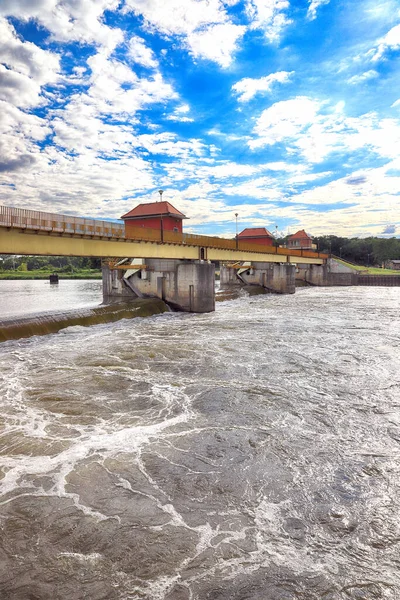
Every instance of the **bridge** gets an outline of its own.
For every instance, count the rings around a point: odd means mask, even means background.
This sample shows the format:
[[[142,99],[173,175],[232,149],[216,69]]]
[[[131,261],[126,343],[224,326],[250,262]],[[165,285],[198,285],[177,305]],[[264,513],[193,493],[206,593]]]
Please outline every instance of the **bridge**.
[[[229,239],[139,227],[130,227],[128,236],[123,222],[88,219],[79,217],[0,206],[0,254],[70,256],[99,257],[106,260],[103,269],[103,293],[105,298],[133,296],[139,297],[158,296],[184,310],[203,312],[214,309],[214,261],[222,262],[221,277],[225,284],[258,284],[278,293],[294,293],[294,269],[302,268],[310,272],[309,278],[316,284],[321,279],[328,255],[318,252],[288,249],[275,246],[262,246],[237,239]]]

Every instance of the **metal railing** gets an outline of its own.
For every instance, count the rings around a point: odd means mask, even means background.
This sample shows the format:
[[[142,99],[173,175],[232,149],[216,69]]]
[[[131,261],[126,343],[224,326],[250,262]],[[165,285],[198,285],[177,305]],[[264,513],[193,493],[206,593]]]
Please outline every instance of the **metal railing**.
[[[118,239],[128,241],[139,241],[165,243],[231,250],[237,250],[267,254],[301,256],[312,258],[328,258],[327,254],[305,250],[296,250],[272,246],[266,246],[234,239],[227,239],[214,236],[208,236],[140,227],[134,227],[130,223],[126,229],[123,222],[111,222],[29,210],[9,207],[0,206],[0,227],[15,228],[53,233]]]
[[[53,232],[58,233],[88,235],[105,237],[120,238],[126,236],[123,222],[111,222],[70,216],[9,207],[4,206],[0,206],[0,226],[11,227],[39,231]]]

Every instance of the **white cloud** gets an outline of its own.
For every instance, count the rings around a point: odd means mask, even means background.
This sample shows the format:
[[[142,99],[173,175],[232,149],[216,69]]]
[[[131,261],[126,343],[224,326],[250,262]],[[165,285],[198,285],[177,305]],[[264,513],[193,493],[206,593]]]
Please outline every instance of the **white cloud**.
[[[90,86],[87,93],[82,95],[83,101],[96,106],[99,113],[112,115],[117,114],[134,115],[137,111],[146,106],[157,103],[164,103],[169,100],[178,98],[177,93],[173,90],[172,86],[164,81],[162,76],[158,71],[154,72],[150,78],[140,78],[125,64],[119,61],[108,58],[107,53],[99,52],[87,60],[92,73],[89,79]]]
[[[284,143],[288,151],[295,152],[300,152],[307,161],[314,163],[321,162],[330,152],[354,152],[358,150],[373,152],[384,158],[393,158],[397,155],[400,142],[400,123],[394,119],[385,118],[381,119],[374,113],[369,113],[356,117],[346,117],[343,112],[343,104],[339,103],[328,113],[326,108],[321,112],[326,104],[306,97],[298,97],[292,100],[279,102],[262,112],[254,129],[258,137],[248,142],[250,148],[257,148],[278,143]]]
[[[251,99],[259,92],[270,92],[274,83],[285,83],[289,81],[290,77],[294,72],[280,71],[281,72],[272,73],[267,76],[258,79],[246,78],[242,79],[232,86],[232,88],[238,95],[238,100],[241,102],[245,102]]]
[[[376,47],[372,53],[372,60],[376,61],[380,60],[388,49],[400,49],[400,23],[394,27],[383,37],[379,40]]]
[[[220,0],[168,0],[168,3],[164,0],[126,0],[124,7],[125,12],[131,10],[137,15],[142,15],[145,20],[148,29],[160,32],[167,35],[187,35],[197,30],[202,30],[211,25],[226,23],[228,19],[225,8]]]
[[[320,103],[303,96],[299,96],[294,99],[280,102],[274,104],[269,108],[263,111],[257,121],[254,131],[259,137],[248,142],[251,148],[255,148],[267,145],[271,145],[289,138],[297,138],[301,132],[313,122],[320,107]]]
[[[180,122],[192,122],[195,120],[192,118],[187,116],[187,114],[190,110],[189,104],[188,106],[186,103],[175,108],[174,112],[168,116],[167,117],[168,120]]]
[[[222,67],[228,67],[232,61],[232,54],[236,51],[238,40],[244,35],[246,28],[243,26],[227,23],[213,25],[202,31],[197,31],[189,34],[187,38],[191,54],[196,58],[206,59],[217,62]]]
[[[0,60],[6,67],[33,79],[40,85],[44,85],[48,83],[56,81],[59,68],[59,55],[42,49],[30,42],[23,42],[17,35],[13,26],[7,20],[0,17]]]
[[[0,99],[9,101],[18,106],[27,108],[45,103],[45,98],[41,95],[42,87],[56,82],[59,78],[59,56],[52,52],[43,50],[32,43],[22,41],[17,35],[13,26],[0,16]]]
[[[259,28],[263,30],[268,40],[272,42],[278,39],[283,28],[290,24],[291,20],[287,17],[286,12],[289,8],[289,0],[247,0],[246,9],[251,21],[250,27],[254,29]]]
[[[386,174],[391,167],[390,163],[384,167],[354,173],[349,177],[341,178],[328,184],[301,193],[291,197],[290,201],[299,206],[290,214],[297,222],[299,227],[305,227],[315,235],[332,234],[351,237],[355,236],[380,235],[384,226],[388,223],[395,224],[400,224],[400,215],[398,205],[398,191],[400,187],[400,177],[391,177]],[[313,210],[312,205],[318,205],[325,204],[338,204],[340,208],[331,209],[327,211]],[[349,180],[359,181],[358,185],[350,185]]]
[[[224,179],[232,177],[234,178],[250,176],[264,170],[265,166],[261,165],[240,164],[233,162],[224,162],[226,163],[221,163],[214,166],[200,167],[197,170],[197,174],[200,176],[215,177],[213,178]]]
[[[366,81],[376,78],[379,76],[376,70],[369,70],[367,71],[362,73],[358,75],[354,75],[354,76],[348,79],[348,83],[353,84],[362,84]]]
[[[29,172],[34,165],[44,163],[37,142],[42,140],[52,132],[45,120],[33,115],[27,114],[8,102],[0,101],[0,170],[4,182],[9,182],[15,184],[15,171]]]
[[[110,51],[123,42],[123,34],[120,29],[108,27],[101,21],[105,10],[117,10],[120,0],[38,0],[34,2],[26,0],[2,0],[0,7],[0,15],[11,16],[27,21],[31,19],[35,20],[46,28],[51,34],[52,39],[64,42],[77,41],[85,43],[94,43],[102,46]]]
[[[26,108],[27,107],[36,106],[43,102],[43,98],[40,100],[40,94],[41,88],[35,81],[17,72],[7,69],[2,65],[0,63],[0,100],[8,101],[17,106]]]
[[[134,36],[129,40],[128,47],[128,53],[131,59],[135,62],[141,65],[146,67],[155,69],[158,65],[158,61],[155,59],[153,51],[148,47],[146,45],[144,39],[138,36]]]
[[[149,31],[161,33],[166,36],[180,36],[184,44],[195,58],[206,59],[216,62],[222,67],[228,67],[231,63],[233,54],[237,48],[237,43],[246,30],[245,26],[235,24],[229,20],[224,3],[220,0],[167,0],[126,0],[124,11],[132,11],[137,15],[143,16],[146,26]]]
[[[317,11],[319,7],[325,5],[329,4],[330,0],[308,0],[309,4],[307,15],[310,20],[314,20],[315,19],[317,15]]]
[[[190,139],[187,141],[181,141],[175,134],[167,132],[157,134],[143,134],[138,136],[138,143],[149,152],[156,154],[161,154],[180,158],[186,160],[192,157],[201,156],[205,153],[206,146],[203,142],[197,139]]]

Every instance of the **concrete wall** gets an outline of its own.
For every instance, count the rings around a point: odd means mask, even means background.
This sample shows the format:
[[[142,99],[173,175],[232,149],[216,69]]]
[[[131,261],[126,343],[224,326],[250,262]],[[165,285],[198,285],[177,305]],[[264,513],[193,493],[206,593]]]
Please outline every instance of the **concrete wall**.
[[[116,298],[127,299],[131,298],[135,296],[132,291],[128,288],[123,280],[124,271],[120,270],[112,270],[106,265],[102,267],[103,300],[105,303]]]
[[[103,271],[103,294],[105,299],[120,297],[155,297],[160,298],[179,310],[191,312],[210,312],[215,310],[215,265],[206,262],[180,261],[157,259],[147,259],[145,264],[146,268],[139,271],[124,280],[124,270],[110,270],[106,267]]]
[[[375,286],[396,287],[400,286],[400,275],[359,275],[357,279],[357,285],[364,286]]]
[[[328,273],[328,281],[327,285],[336,286],[349,286],[358,285],[358,280],[359,276],[356,272],[346,273],[337,273]]]
[[[244,285],[243,281],[237,277],[237,269],[232,268],[225,265],[220,265],[220,287],[229,286],[240,286]]]
[[[349,273],[347,274],[357,273],[357,270],[347,266],[339,262],[334,259],[331,258],[327,260],[328,270],[331,273]]]
[[[304,280],[308,283],[312,285],[319,286],[324,286],[328,285],[328,270],[327,265],[309,265],[308,269],[305,270],[305,278]]]
[[[240,283],[247,285],[258,285],[277,293],[287,294],[295,292],[295,266],[289,263],[276,264],[272,263],[252,262],[250,266],[239,269],[234,269],[222,266],[220,271],[221,273],[221,284],[230,285],[237,285],[236,279]]]

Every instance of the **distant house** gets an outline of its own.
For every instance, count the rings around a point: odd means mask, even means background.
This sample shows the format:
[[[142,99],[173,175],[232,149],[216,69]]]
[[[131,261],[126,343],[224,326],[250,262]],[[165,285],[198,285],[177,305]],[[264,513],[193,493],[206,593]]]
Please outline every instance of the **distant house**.
[[[266,228],[260,227],[262,228],[247,228],[238,234],[238,240],[243,241],[264,246],[273,246],[274,242],[274,237]]]
[[[167,231],[173,231],[182,233],[182,220],[188,218],[167,201],[159,201],[161,202],[144,203],[140,204],[120,218],[124,220],[125,226],[125,235],[129,238],[129,231],[133,228],[142,227]]]
[[[287,248],[292,249],[305,249],[312,250],[316,248],[316,245],[312,243],[312,239],[310,235],[305,232],[305,230],[301,230],[292,235],[288,236],[287,243]]]
[[[388,267],[396,270],[400,270],[400,260],[390,260],[388,264]]]

